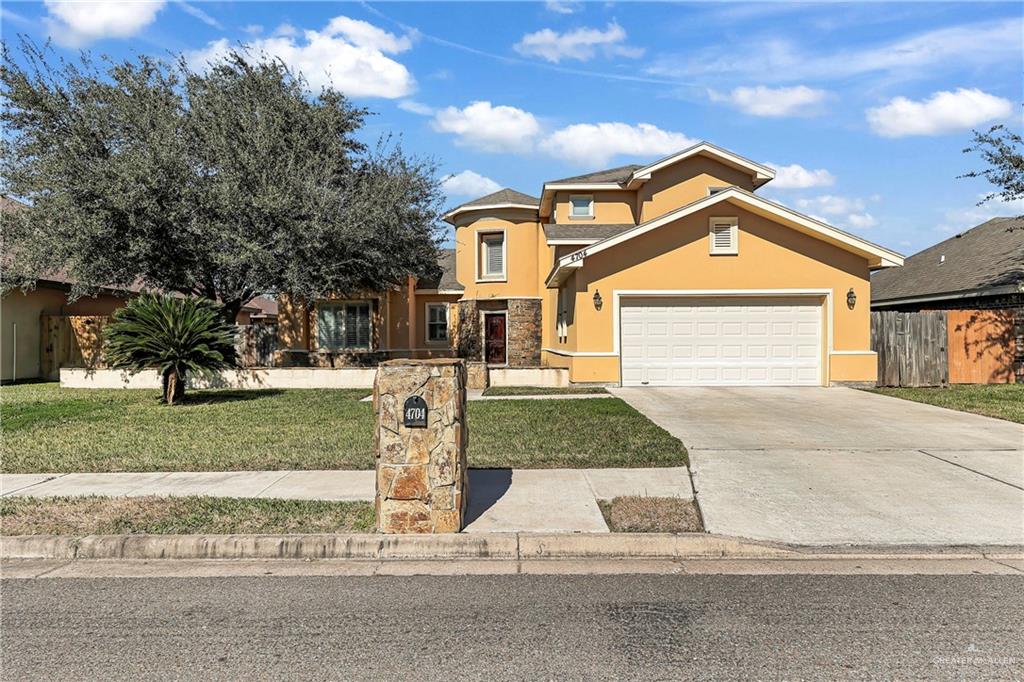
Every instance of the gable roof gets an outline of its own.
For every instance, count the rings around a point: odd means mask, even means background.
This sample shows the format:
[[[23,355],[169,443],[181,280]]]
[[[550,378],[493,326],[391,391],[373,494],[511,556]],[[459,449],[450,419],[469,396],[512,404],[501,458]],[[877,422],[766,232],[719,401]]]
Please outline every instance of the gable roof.
[[[516,208],[536,210],[540,203],[539,199],[510,188],[503,188],[495,192],[459,205],[444,214],[443,219],[452,224],[455,215],[468,211],[505,208]]]
[[[904,299],[928,298],[938,300],[966,294],[975,295],[996,294],[1024,291],[1024,218],[1005,218],[995,218],[925,249],[907,258],[903,267],[896,270],[878,273],[871,278],[872,303],[893,302]]]
[[[549,288],[562,282],[571,270],[581,268],[587,258],[691,214],[723,202],[732,202],[753,213],[764,216],[838,247],[866,258],[871,267],[890,267],[902,265],[903,257],[897,253],[868,241],[740,188],[733,186],[707,197],[702,198],[620,233],[559,258],[546,282]]]
[[[597,171],[575,176],[549,181],[545,184],[555,184],[589,182],[610,182],[621,183],[627,181],[631,174],[636,170],[643,167],[638,164],[630,164],[614,168]]]
[[[439,249],[438,264],[440,271],[439,277],[420,279],[415,286],[419,290],[435,289],[441,291],[461,292],[465,289],[457,280],[455,275],[456,269],[455,249]]]
[[[773,169],[705,141],[696,144],[646,165],[630,165],[547,182],[543,185],[539,208],[541,215],[549,215],[553,193],[558,190],[566,190],[635,189],[651,179],[652,175],[662,169],[696,156],[704,156],[712,158],[723,164],[750,174],[755,188],[759,187],[773,179],[776,173]]]

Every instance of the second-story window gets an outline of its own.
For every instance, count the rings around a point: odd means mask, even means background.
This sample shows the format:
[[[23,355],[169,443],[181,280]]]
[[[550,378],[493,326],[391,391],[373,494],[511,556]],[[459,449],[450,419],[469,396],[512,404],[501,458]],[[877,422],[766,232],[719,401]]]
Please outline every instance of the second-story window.
[[[575,219],[584,218],[592,218],[594,214],[593,196],[589,195],[570,195],[570,217]]]
[[[479,280],[502,280],[506,278],[505,257],[505,232],[496,232],[492,233],[479,233]]]

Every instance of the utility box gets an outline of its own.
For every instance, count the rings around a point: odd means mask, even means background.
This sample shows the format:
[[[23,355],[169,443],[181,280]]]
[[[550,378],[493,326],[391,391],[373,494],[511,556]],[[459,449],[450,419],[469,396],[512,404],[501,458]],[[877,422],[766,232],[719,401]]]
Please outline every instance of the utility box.
[[[458,533],[464,526],[468,492],[466,400],[466,368],[462,359],[402,359],[382,362],[378,368],[374,385],[373,402],[375,412],[376,486],[375,506],[378,533]]]

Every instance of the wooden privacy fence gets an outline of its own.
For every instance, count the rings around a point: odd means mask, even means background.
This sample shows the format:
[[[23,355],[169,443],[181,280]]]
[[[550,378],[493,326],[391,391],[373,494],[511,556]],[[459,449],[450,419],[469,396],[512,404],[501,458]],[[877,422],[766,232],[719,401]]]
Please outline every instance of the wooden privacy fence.
[[[1013,366],[1015,355],[1014,315],[1012,311],[992,310],[956,310],[911,312],[875,311],[871,313],[871,347],[878,355],[878,385],[911,387],[934,386],[963,383],[1009,383],[1014,381]]]
[[[273,365],[274,354],[278,347],[278,328],[276,324],[255,324],[237,326],[236,350],[239,360],[239,364],[243,367],[269,367]]]
[[[103,367],[103,328],[112,320],[110,316],[97,315],[93,316],[60,316],[42,315],[41,320],[41,375],[47,379],[58,380],[60,367],[74,367],[99,368]]]

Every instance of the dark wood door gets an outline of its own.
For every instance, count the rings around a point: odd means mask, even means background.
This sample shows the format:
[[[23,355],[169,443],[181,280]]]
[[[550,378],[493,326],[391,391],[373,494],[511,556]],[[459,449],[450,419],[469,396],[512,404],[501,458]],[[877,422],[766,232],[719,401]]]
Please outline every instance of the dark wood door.
[[[507,360],[506,353],[506,316],[502,314],[484,314],[485,338],[485,361],[490,364],[505,364]]]

